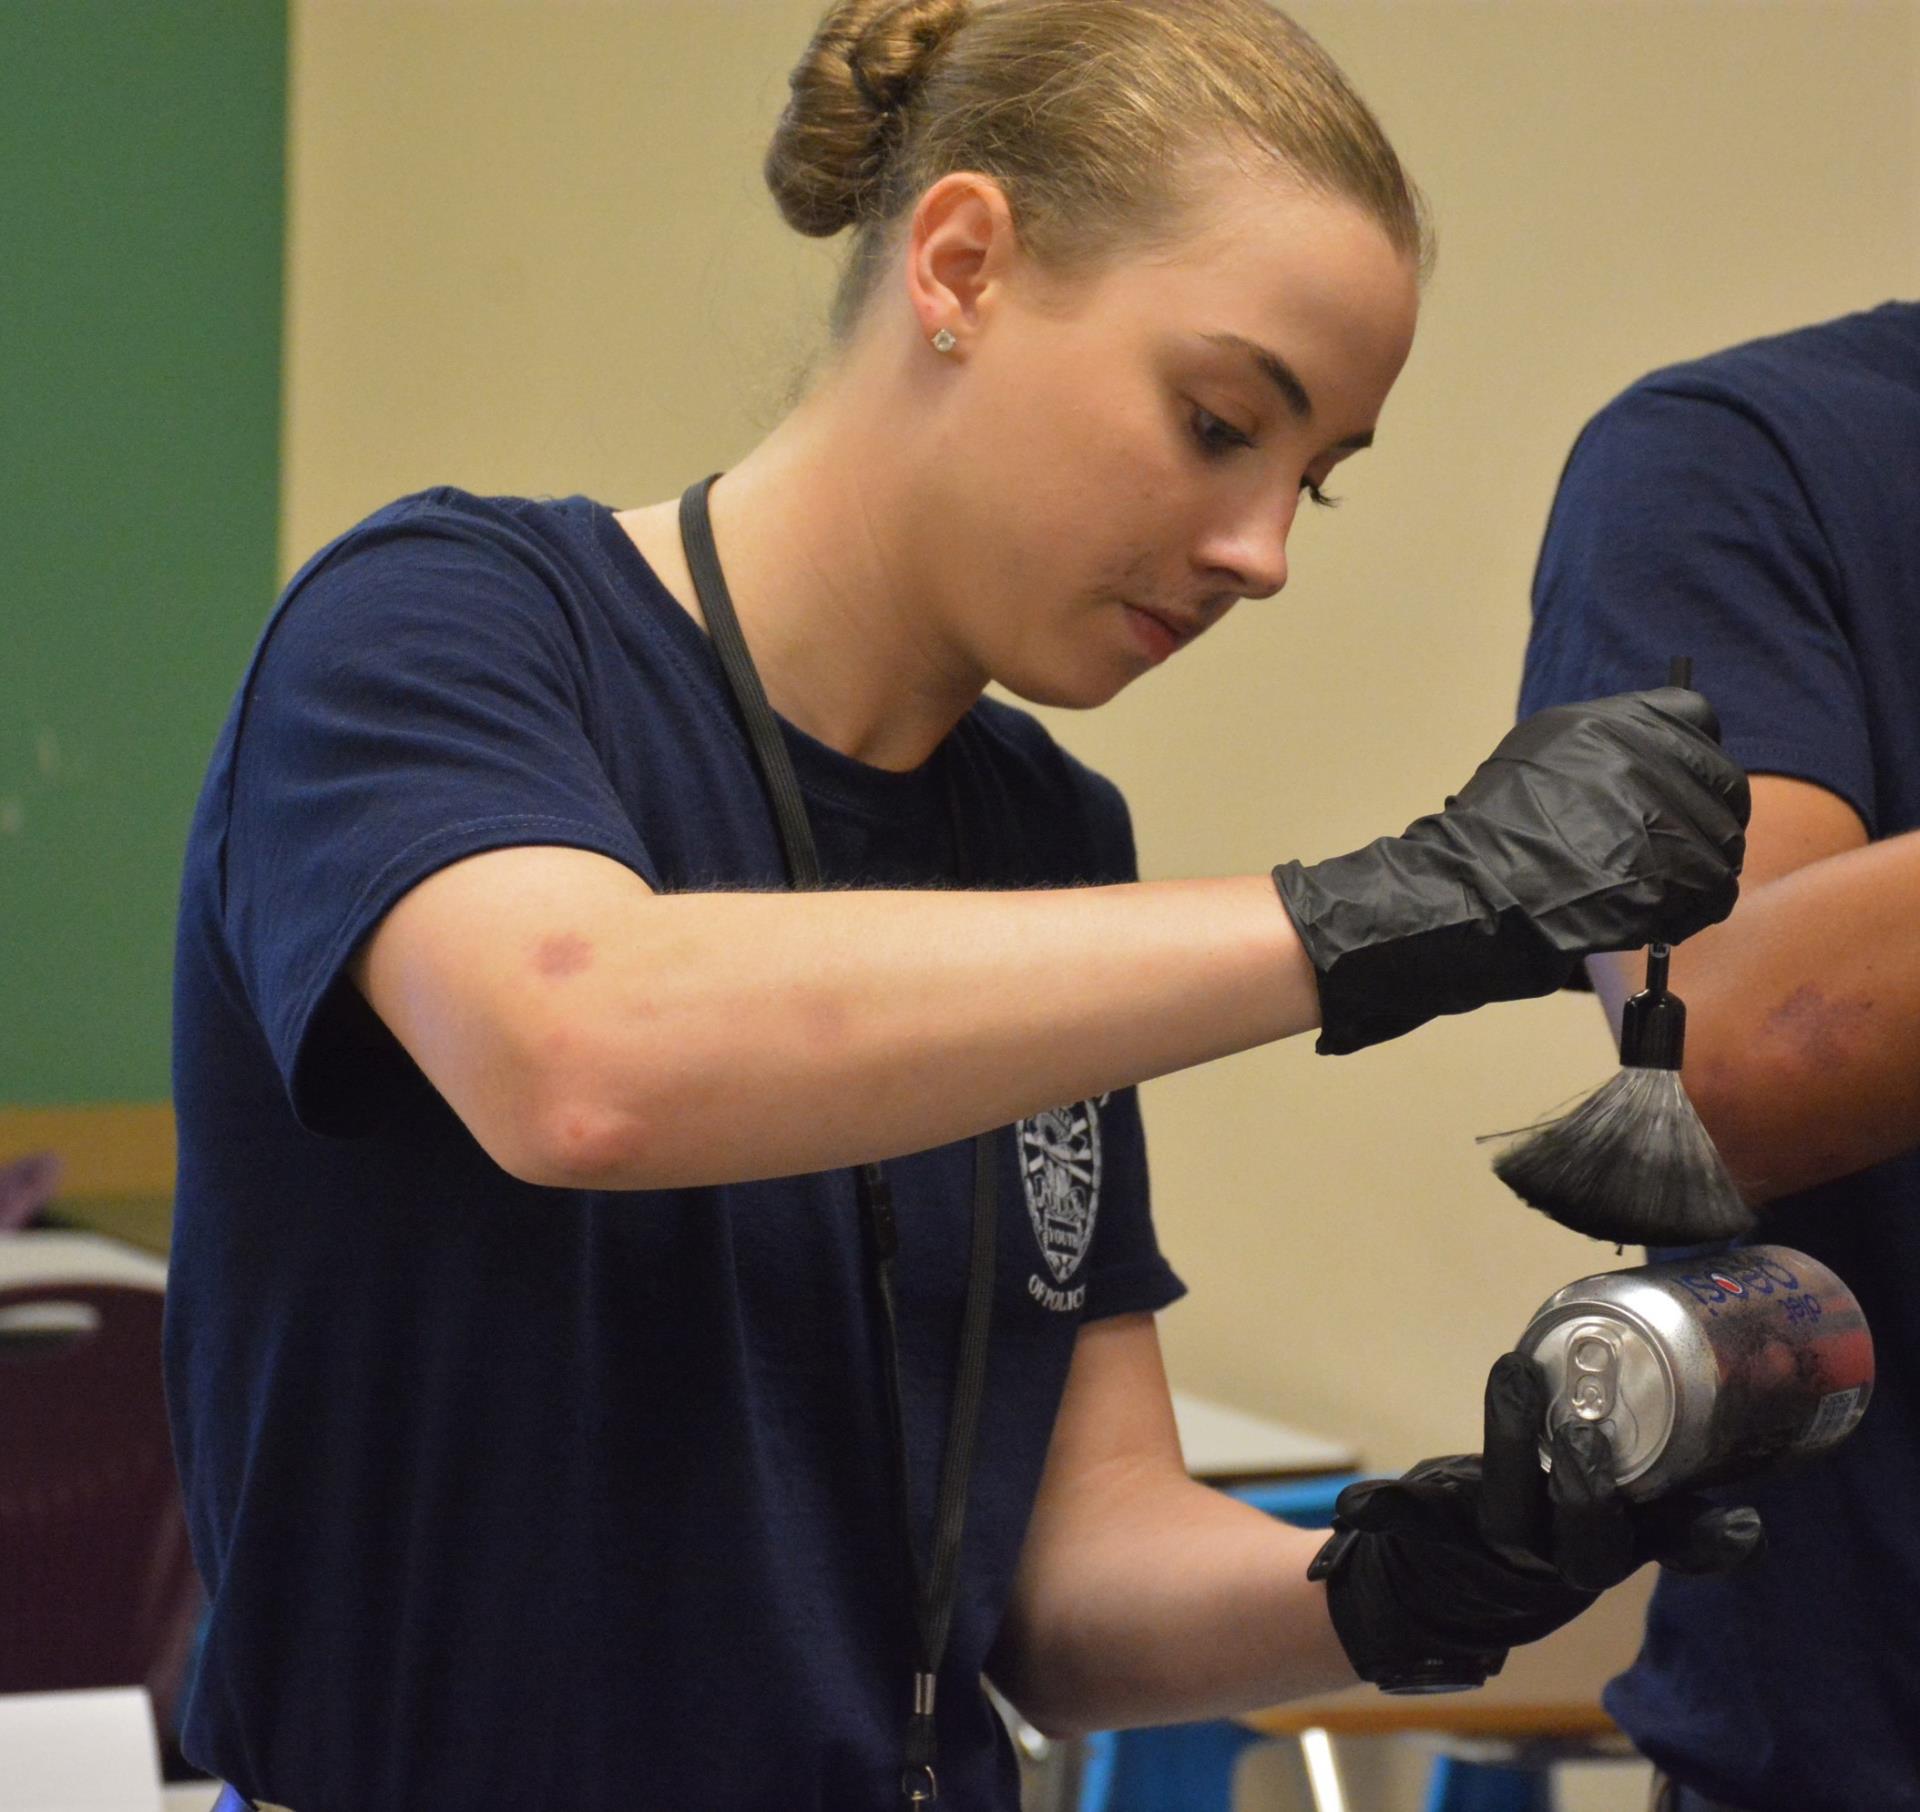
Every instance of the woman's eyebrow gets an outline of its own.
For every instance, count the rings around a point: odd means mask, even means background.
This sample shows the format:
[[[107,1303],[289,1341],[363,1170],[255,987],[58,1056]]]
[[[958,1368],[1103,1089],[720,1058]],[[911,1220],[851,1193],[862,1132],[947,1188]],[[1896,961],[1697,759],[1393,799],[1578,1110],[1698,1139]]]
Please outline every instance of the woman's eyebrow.
[[[1314,406],[1310,394],[1294,370],[1280,355],[1237,334],[1225,331],[1201,335],[1207,343],[1226,350],[1238,352],[1249,358],[1279,393],[1294,417],[1301,422],[1311,421]]]
[[[1296,372],[1280,355],[1237,334],[1225,332],[1201,335],[1204,341],[1219,348],[1240,353],[1249,358],[1280,394],[1294,418],[1303,423],[1311,420],[1313,413],[1312,399]],[[1330,451],[1342,453],[1363,450],[1374,443],[1372,430],[1365,430],[1340,440]]]

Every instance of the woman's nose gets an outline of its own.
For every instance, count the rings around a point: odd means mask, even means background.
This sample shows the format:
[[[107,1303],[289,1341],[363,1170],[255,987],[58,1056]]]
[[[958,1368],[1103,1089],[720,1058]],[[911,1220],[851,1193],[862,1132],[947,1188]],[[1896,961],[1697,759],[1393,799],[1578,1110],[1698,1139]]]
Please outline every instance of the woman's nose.
[[[1288,578],[1287,542],[1295,511],[1290,506],[1277,519],[1269,510],[1257,518],[1250,517],[1215,534],[1200,550],[1200,563],[1224,576],[1240,596],[1256,600],[1273,596],[1283,588]]]

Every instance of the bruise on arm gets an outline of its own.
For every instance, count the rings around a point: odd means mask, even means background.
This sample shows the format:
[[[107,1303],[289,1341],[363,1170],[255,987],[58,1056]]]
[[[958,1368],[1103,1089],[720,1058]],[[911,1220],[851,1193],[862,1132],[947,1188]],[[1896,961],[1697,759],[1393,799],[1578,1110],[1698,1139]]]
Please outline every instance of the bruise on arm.
[[[1912,930],[1913,902],[1920,892],[1920,833],[1872,845],[1854,808],[1821,787],[1782,776],[1757,775],[1741,899],[1730,918],[1675,949],[1671,983],[1688,1007],[1686,1087],[1749,1199],[1760,1202],[1856,1171],[1920,1143],[1920,938]],[[1643,985],[1644,959],[1636,953],[1592,958],[1595,985],[1617,1030],[1622,1000]]]
[[[533,967],[538,975],[551,982],[563,981],[579,974],[591,966],[594,958],[594,949],[590,939],[575,931],[561,931],[545,934],[538,939],[533,955]]]

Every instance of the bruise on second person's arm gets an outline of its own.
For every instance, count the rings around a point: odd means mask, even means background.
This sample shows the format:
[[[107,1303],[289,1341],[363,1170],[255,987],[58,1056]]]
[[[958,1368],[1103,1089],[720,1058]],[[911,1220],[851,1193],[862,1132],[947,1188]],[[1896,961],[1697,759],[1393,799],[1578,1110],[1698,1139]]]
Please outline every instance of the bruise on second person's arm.
[[[1793,899],[1815,868],[1868,846],[1867,827],[1851,804],[1821,786],[1787,776],[1756,773],[1741,899],[1728,920],[1696,935],[1674,950],[1672,988],[1688,1008],[1686,1086],[1749,1200],[1757,1203],[1857,1166],[1833,1110],[1832,1090],[1871,1059],[1875,1040],[1885,1037],[1884,1004],[1861,989],[1858,971],[1850,987],[1821,972],[1821,944]],[[1591,958],[1589,966],[1616,1036],[1624,999],[1644,986],[1645,957],[1639,952]]]
[[[1853,1059],[1874,1033],[1875,1000],[1871,997],[1833,997],[1817,982],[1806,982],[1795,988],[1787,997],[1766,1013],[1759,1026],[1759,1037],[1780,1046],[1802,1064],[1823,1069],[1841,1065]]]

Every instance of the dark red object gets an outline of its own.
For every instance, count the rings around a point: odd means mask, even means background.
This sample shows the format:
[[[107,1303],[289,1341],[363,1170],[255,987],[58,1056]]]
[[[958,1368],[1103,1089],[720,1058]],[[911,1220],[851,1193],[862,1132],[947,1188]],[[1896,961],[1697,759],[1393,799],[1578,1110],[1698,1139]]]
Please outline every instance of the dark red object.
[[[47,1691],[130,1685],[147,1687],[161,1729],[170,1731],[202,1604],[168,1435],[161,1370],[162,1292],[118,1284],[49,1282],[0,1287],[0,1692]]]

